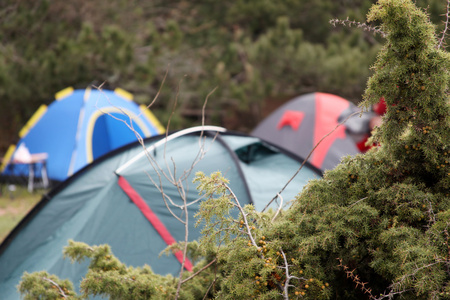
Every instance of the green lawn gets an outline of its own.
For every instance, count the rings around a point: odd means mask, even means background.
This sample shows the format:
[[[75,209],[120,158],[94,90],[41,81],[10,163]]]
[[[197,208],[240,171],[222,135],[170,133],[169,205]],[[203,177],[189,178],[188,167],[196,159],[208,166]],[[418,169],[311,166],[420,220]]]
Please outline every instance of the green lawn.
[[[0,244],[8,234],[20,221],[34,206],[38,202],[39,202],[42,196],[45,191],[41,190],[35,191],[34,193],[30,193],[24,188],[16,187],[17,190],[10,194],[6,187],[2,187],[2,193],[0,196]],[[11,199],[11,195],[13,196]]]

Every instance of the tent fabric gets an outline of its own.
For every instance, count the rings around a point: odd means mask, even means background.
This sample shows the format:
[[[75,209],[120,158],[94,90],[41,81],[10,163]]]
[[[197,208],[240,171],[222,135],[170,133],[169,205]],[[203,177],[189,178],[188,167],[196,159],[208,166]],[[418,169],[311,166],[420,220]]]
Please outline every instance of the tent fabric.
[[[359,153],[354,140],[354,134],[359,134],[365,129],[361,124],[366,120],[358,120],[359,116],[351,117],[344,126],[337,127],[337,125],[353,112],[358,111],[357,107],[345,99],[335,95],[324,93],[311,93],[294,98],[277,109],[267,117],[252,131],[252,135],[270,142],[286,150],[306,158],[316,145],[320,142],[310,157],[311,164],[323,171],[335,167],[344,155],[353,155]]]
[[[169,246],[176,243],[175,240],[167,229],[157,216],[145,202],[142,197],[138,194],[128,182],[127,180],[122,177],[119,177],[118,184],[127,195],[136,205],[156,230],[160,236],[164,241]],[[180,250],[173,254],[182,265],[183,263],[183,254],[181,250]],[[192,271],[193,266],[189,259],[185,258],[184,266],[188,271]]]
[[[183,211],[170,204],[169,198],[175,204],[183,204],[177,189],[162,172],[173,174],[183,182],[189,206],[188,215],[189,241],[200,238],[200,228],[195,227],[194,213],[199,209],[199,202],[194,202],[199,196],[195,186],[192,182],[196,172],[201,171],[208,175],[219,170],[230,182],[230,186],[243,206],[251,203],[260,211],[283,187],[299,168],[304,159],[288,155],[277,147],[258,138],[236,133],[227,132],[221,127],[202,127],[205,131],[195,128],[175,133],[166,137],[162,135],[143,140],[147,151],[138,143],[133,143],[116,150],[90,164],[49,192],[11,233],[0,246],[0,289],[3,299],[19,299],[16,287],[23,273],[45,270],[62,278],[69,278],[77,286],[87,271],[88,262],[73,264],[62,256],[62,250],[69,239],[94,245],[109,244],[114,254],[127,265],[136,266],[148,265],[158,274],[178,274],[182,263],[173,255],[159,255],[172,241],[183,241],[185,235],[184,226],[169,211],[160,191],[152,182],[161,183],[169,206],[173,214],[180,218],[185,216]],[[320,177],[320,171],[306,163],[300,172],[281,194],[285,203],[295,197],[309,180]],[[145,216],[151,211],[154,215],[155,224]],[[138,203],[132,200],[138,194]],[[186,268],[191,268],[188,261]],[[278,207],[274,202],[272,208]]]
[[[132,100],[132,95],[123,90],[117,89],[113,91],[107,90],[93,90],[89,88],[85,90],[76,90],[69,88],[56,94],[56,100],[48,106],[42,105],[20,132],[21,138],[17,145],[17,149],[20,145],[25,145],[31,153],[48,153],[47,165],[48,177],[54,181],[63,181],[90,162],[116,148],[137,140],[138,136],[143,138],[161,134],[164,130],[160,123],[145,106],[141,107]],[[2,166],[2,175],[20,175],[27,176],[28,168],[16,168],[26,170],[18,174],[8,167],[8,162]],[[10,161],[14,156],[14,152],[9,150],[9,156],[5,159]]]

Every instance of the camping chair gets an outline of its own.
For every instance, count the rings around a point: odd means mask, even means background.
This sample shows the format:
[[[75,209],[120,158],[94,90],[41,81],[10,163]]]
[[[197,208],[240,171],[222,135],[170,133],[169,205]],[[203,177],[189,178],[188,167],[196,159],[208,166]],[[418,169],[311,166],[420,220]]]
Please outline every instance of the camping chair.
[[[31,194],[36,187],[49,188],[49,181],[47,171],[47,163],[48,153],[34,153],[36,154],[31,154],[26,159],[22,159],[15,157],[8,163],[6,167],[8,170],[6,178],[2,179],[8,184],[20,184],[27,185],[28,190]],[[36,186],[37,174],[41,174],[40,179],[41,182]],[[28,175],[26,171],[26,170],[28,170]]]

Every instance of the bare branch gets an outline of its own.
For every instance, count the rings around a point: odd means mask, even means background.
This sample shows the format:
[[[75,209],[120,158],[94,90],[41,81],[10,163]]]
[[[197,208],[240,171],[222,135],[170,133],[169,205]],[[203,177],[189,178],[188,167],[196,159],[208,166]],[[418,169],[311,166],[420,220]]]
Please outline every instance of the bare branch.
[[[427,198],[426,199],[428,203],[428,208],[427,212],[429,216],[429,224],[428,226],[430,227],[436,223],[436,217],[434,212],[433,209],[431,201]]]
[[[278,193],[277,195],[281,200],[280,204],[273,218],[272,217],[272,222],[273,222],[281,210],[282,208],[283,203],[283,199],[281,195]]]
[[[187,256],[189,235],[189,214],[188,207],[204,198],[200,197],[192,201],[188,201],[186,188],[190,185],[184,183],[189,177],[197,164],[202,160],[209,149],[205,150],[206,144],[206,137],[204,137],[204,130],[209,128],[205,123],[205,111],[208,100],[211,95],[217,88],[213,89],[207,96],[202,111],[202,125],[199,140],[199,150],[192,162],[189,169],[183,170],[182,174],[178,174],[176,162],[170,157],[171,164],[167,156],[167,147],[168,141],[172,139],[169,135],[170,120],[174,113],[179,99],[180,87],[182,80],[179,81],[171,115],[166,130],[166,135],[164,139],[147,148],[144,143],[143,139],[134,128],[132,118],[122,108],[116,108],[123,114],[129,117],[129,122],[118,118],[108,112],[104,112],[115,119],[124,123],[136,136],[139,142],[144,149],[144,153],[137,158],[132,159],[115,172],[119,173],[130,166],[140,158],[145,155],[151,166],[156,173],[158,179],[154,178],[147,171],[146,173],[149,179],[161,194],[165,205],[172,216],[184,226],[185,235],[184,240],[183,254],[176,292],[175,299],[179,298],[181,290],[181,285],[188,280],[196,276],[203,270],[210,266],[214,261],[209,263],[205,268],[194,274],[185,280],[182,280],[185,265],[187,260]],[[169,195],[164,192],[163,177],[176,188],[178,195],[183,203],[181,204],[176,204]],[[163,157],[165,168],[160,165],[150,151],[164,144]],[[179,208],[183,210],[182,216],[178,216],[173,209],[173,207]],[[160,89],[150,105],[146,107],[151,107],[158,97],[162,87],[162,84]],[[215,142],[218,135],[221,130],[215,130],[217,131],[211,143]],[[97,89],[101,90],[104,84],[101,84]],[[167,71],[164,79],[165,80],[167,76]],[[257,244],[253,241],[255,246]],[[103,110],[96,107],[101,111]],[[105,97],[109,100],[105,94]],[[239,206],[239,202],[236,200]]]
[[[365,197],[351,204],[349,207],[351,207],[355,205],[364,200],[368,199],[368,197]]]
[[[396,282],[390,285],[391,290],[392,291],[385,295],[381,295],[381,297],[377,298],[372,298],[377,300],[387,298],[392,299],[392,295],[404,293],[413,290],[412,288],[410,289],[397,290],[401,285],[407,278],[415,276],[418,272],[422,270],[442,263],[446,264],[449,262],[446,260],[442,260],[438,259],[438,260],[434,262],[427,265],[416,268],[412,273],[404,275]]]
[[[148,173],[148,177],[152,183],[158,190],[161,194],[163,198],[163,200],[167,208],[171,214],[173,216],[179,221],[182,223],[185,222],[175,214],[170,207],[167,201],[167,199],[170,203],[172,205],[178,208],[182,208],[182,206],[178,205],[175,204],[171,198],[171,197],[164,193],[163,186],[161,181],[161,177],[159,177],[160,181],[160,182],[158,185]]]
[[[217,258],[214,259],[210,262],[195,273],[190,276],[182,281],[181,284],[183,284],[188,281],[192,279],[208,268],[217,261]]]
[[[412,291],[412,289],[407,289],[409,290],[404,290],[396,292],[390,292],[390,293],[385,295],[381,295],[381,296],[377,298],[372,298],[376,300],[386,299],[384,298],[393,299],[394,296],[397,295],[401,294],[408,291]]]
[[[213,281],[210,285],[205,293],[204,298],[203,296],[203,300],[207,299],[207,296],[210,290],[214,285],[217,280],[217,277],[215,277]]]
[[[344,124],[348,119],[357,114],[359,114],[362,112],[354,112],[344,119],[342,122],[335,126],[335,128],[325,135],[313,148],[302,163],[298,170],[295,173],[288,181],[285,185],[275,197],[270,201],[267,204],[262,211],[263,212],[269,207],[271,203],[277,199],[279,195],[280,195],[298,174],[309,159],[316,148],[320,145],[323,140],[331,134],[338,128]]]
[[[283,287],[282,288],[283,293],[282,294],[284,299],[288,300],[289,299],[288,288],[294,286],[290,284],[291,279],[304,280],[306,281],[306,278],[302,277],[298,278],[300,277],[293,276],[289,274],[289,266],[286,255],[285,254],[283,250],[284,249],[280,249],[280,254],[281,252],[284,262],[284,266],[279,268],[285,269],[285,272],[286,280]]]
[[[143,142],[143,138],[134,128],[132,115],[131,117],[123,108],[115,106],[112,106],[116,109],[123,115],[127,116],[129,120],[129,124],[127,121],[114,116],[111,112],[103,110],[103,109],[98,107],[96,103],[95,107],[101,112],[105,114],[106,114],[114,119],[123,123],[134,133],[137,139],[142,145]],[[93,87],[99,91],[111,105],[113,105],[112,104],[108,96],[104,93],[102,88],[105,83],[104,81],[100,86],[96,87],[98,86],[93,85]]]
[[[216,140],[217,136],[219,135],[219,131],[216,131],[216,133],[212,139],[210,143],[210,145],[206,150],[206,138],[203,137],[204,131],[203,129],[200,133],[199,142],[199,150],[196,157],[194,158],[192,163],[189,169],[184,171],[184,173],[183,177],[186,178],[191,174],[195,166],[202,160]],[[202,129],[205,126],[203,125],[202,125]]]
[[[223,185],[227,190],[230,194],[233,200],[235,201],[236,205],[235,205],[239,210],[241,215],[242,215],[244,223],[243,225],[246,227],[248,237],[249,237],[253,246],[258,247],[256,242],[251,232],[251,229],[249,223],[247,219],[247,215],[243,209],[237,197],[228,185],[224,183],[222,183]]]
[[[205,124],[205,111],[207,103],[209,98],[215,91],[218,87],[216,87],[210,92],[209,92],[205,99],[202,109],[202,126],[206,125]]]
[[[182,277],[187,256],[187,251],[189,232],[188,227],[189,219],[188,208],[186,204],[187,203],[187,199],[185,196],[183,199],[184,204],[185,220],[184,224],[185,228],[185,235],[183,252],[183,256],[182,263],[180,271],[178,283],[175,299],[178,299],[181,289],[182,281]]]
[[[286,256],[283,250],[281,248],[280,250],[283,257],[284,263],[284,267],[283,267],[285,270],[286,280],[283,291],[283,298],[287,300],[289,299],[289,296],[288,291],[290,278],[289,273],[289,267]]]
[[[446,13],[446,21],[444,22],[445,26],[438,44],[437,47],[439,49],[441,48],[445,39],[446,33],[447,33],[450,16],[449,14],[450,8],[450,0],[447,0]]]
[[[178,99],[180,91],[180,87],[182,80],[180,80],[177,86],[176,96],[175,97],[175,101],[172,108],[171,114],[168,121],[166,132],[166,138],[167,140],[168,132],[168,131],[170,127],[170,123],[173,116],[175,112],[176,107],[178,102]],[[166,166],[169,171],[169,174],[172,179],[173,177],[171,173],[170,174],[170,169],[167,164],[166,155],[166,153],[167,141],[164,145],[163,157],[165,162],[166,162]]]
[[[169,70],[169,66],[166,70],[166,72],[163,78],[159,88],[155,96],[152,101],[147,107],[149,109],[156,101],[158,99],[167,77]],[[166,135],[169,127],[167,126],[166,131]]]
[[[368,24],[355,21],[352,21],[347,18],[346,20],[333,19],[329,21],[335,28],[337,23],[338,24],[345,26],[352,27],[350,26],[355,26],[364,30],[365,31],[371,32],[375,34],[380,34],[383,38],[387,36],[386,35],[379,27],[373,26],[368,25]]]
[[[49,282],[55,286],[56,287],[57,287],[62,297],[67,298],[67,296],[64,292],[62,288],[54,281],[46,277],[42,277],[42,279]]]

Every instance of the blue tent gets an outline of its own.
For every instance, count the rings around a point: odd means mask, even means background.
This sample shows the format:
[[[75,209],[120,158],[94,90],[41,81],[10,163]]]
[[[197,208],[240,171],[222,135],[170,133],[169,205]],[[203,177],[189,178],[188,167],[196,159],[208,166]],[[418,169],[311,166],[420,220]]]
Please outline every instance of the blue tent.
[[[172,241],[183,241],[185,237],[185,226],[174,217],[185,218],[185,212],[174,205],[183,203],[180,194],[185,195],[188,206],[189,240],[199,239],[201,227],[195,227],[194,213],[199,209],[198,193],[192,181],[197,171],[202,171],[208,175],[219,170],[230,181],[229,185],[242,205],[253,204],[260,212],[272,198],[280,192],[285,204],[301,191],[308,180],[321,177],[319,172],[307,163],[285,189],[280,191],[299,169],[304,160],[299,157],[288,155],[278,148],[260,139],[241,134],[228,132],[222,127],[210,127],[192,128],[174,133],[166,138],[164,134],[144,140],[147,153],[139,143],[133,143],[111,152],[90,164],[50,191],[0,245],[0,289],[3,300],[20,299],[16,287],[23,273],[45,270],[62,278],[69,278],[77,287],[86,273],[89,262],[71,264],[70,259],[63,259],[62,249],[71,239],[92,245],[109,244],[114,254],[127,265],[138,266],[148,265],[158,274],[177,274],[181,267],[179,254],[159,255]],[[183,183],[183,191],[174,185],[172,176]],[[165,202],[161,190],[166,195]],[[272,208],[278,208],[274,203]]]
[[[42,105],[19,133],[20,140],[17,146],[11,146],[5,157],[6,162],[2,167],[2,175],[8,176],[15,175],[28,175],[28,168],[11,168],[13,159],[16,151],[23,143],[31,154],[46,153],[48,157],[46,164],[49,178],[54,181],[62,181],[95,159],[112,150],[136,140],[138,135],[143,138],[160,134],[165,131],[159,122],[145,105],[140,106],[131,100],[133,95],[119,88],[113,91],[92,89],[80,90],[69,88],[56,94],[56,100],[48,106]]]

